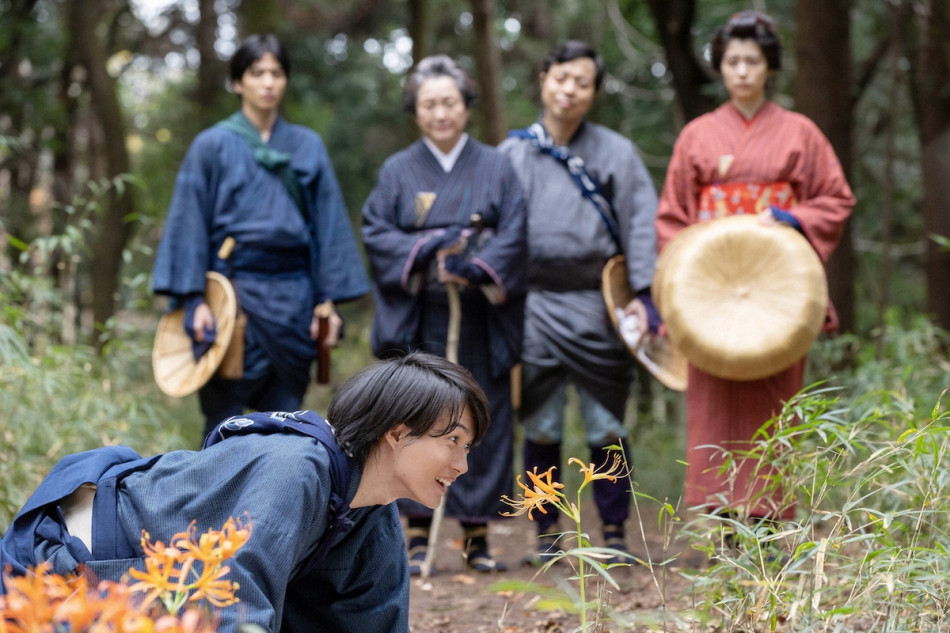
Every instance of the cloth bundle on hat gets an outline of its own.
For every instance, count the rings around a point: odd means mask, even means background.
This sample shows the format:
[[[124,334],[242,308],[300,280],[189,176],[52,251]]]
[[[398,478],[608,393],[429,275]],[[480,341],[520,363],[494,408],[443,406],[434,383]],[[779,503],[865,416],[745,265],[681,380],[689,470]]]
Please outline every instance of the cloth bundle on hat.
[[[169,396],[183,397],[198,390],[214,375],[222,363],[234,333],[237,316],[237,298],[233,287],[229,280],[219,273],[211,271],[206,274],[205,300],[214,315],[216,326],[216,336],[209,349],[196,359],[192,339],[184,328],[185,308],[180,308],[164,314],[159,322],[153,347],[152,360],[154,376],[159,388]]]
[[[802,235],[789,226],[765,226],[753,215],[736,215],[693,225],[682,230],[664,249],[658,258],[653,286],[654,299],[673,344],[698,368],[720,378],[745,381],[763,378],[786,369],[804,356],[821,331],[827,310],[827,283],[823,266],[815,251]]]

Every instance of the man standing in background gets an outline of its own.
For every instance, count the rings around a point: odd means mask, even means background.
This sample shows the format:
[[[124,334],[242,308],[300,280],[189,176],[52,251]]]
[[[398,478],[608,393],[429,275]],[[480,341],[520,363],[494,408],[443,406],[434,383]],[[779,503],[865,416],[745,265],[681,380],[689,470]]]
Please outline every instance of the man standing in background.
[[[579,397],[581,413],[594,465],[608,461],[608,446],[621,444],[629,464],[632,457],[623,420],[633,374],[633,358],[611,325],[601,290],[601,270],[609,257],[625,254],[629,282],[637,297],[625,307],[625,314],[637,314],[642,335],[649,327],[654,330],[660,322],[649,295],[656,255],[655,218],[657,199],[655,188],[634,144],[619,134],[585,120],[603,76],[603,61],[594,49],[584,42],[568,41],[551,51],[540,74],[542,109],[540,120],[528,129],[515,131],[498,147],[510,156],[523,185],[528,205],[529,288],[525,319],[521,416],[524,427],[524,468],[541,472],[560,464],[567,385],[573,383]],[[625,552],[624,523],[629,515],[630,493],[628,485],[601,480],[594,482],[594,499],[601,519],[605,545]],[[536,522],[541,540],[534,561],[557,549],[551,532],[557,532],[557,514],[540,514]]]
[[[286,122],[277,112],[287,87],[291,64],[286,51],[274,35],[251,35],[231,58],[230,73],[234,91],[242,98],[240,111],[197,135],[179,171],[153,274],[153,292],[171,296],[174,304],[185,308],[184,326],[194,342],[196,359],[215,335],[215,320],[204,298],[206,271],[214,270],[230,278],[247,321],[244,344],[243,375],[239,380],[213,376],[199,391],[201,409],[206,418],[205,435],[222,419],[243,413],[245,409],[292,411],[300,409],[309,381],[318,331],[317,304],[354,299],[370,290],[337,180],[322,140],[313,130]],[[334,346],[343,322],[334,310],[329,319],[329,331],[323,343]]]

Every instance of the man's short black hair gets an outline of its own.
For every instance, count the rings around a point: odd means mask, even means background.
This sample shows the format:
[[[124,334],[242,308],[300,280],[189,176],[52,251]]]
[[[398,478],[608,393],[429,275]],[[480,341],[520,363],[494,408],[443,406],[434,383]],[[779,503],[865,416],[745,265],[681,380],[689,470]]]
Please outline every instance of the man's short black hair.
[[[289,79],[291,70],[290,60],[286,50],[275,35],[269,34],[255,34],[246,38],[240,47],[230,59],[230,77],[232,82],[239,82],[248,68],[266,54],[271,53],[276,57],[288,79]]]
[[[594,61],[596,71],[595,78],[595,90],[598,90],[602,82],[604,71],[604,63],[602,58],[592,46],[585,42],[577,40],[568,40],[551,50],[547,57],[544,61],[542,70],[545,74],[552,66],[563,63],[586,57]]]
[[[434,426],[448,413],[449,423],[445,429],[439,429],[439,435],[448,435],[460,424],[463,413],[468,409],[472,424],[473,444],[478,443],[484,435],[490,422],[490,408],[485,394],[467,369],[444,358],[423,352],[412,353],[372,365],[353,376],[339,389],[330,402],[326,418],[333,428],[339,445],[358,462],[364,463],[372,450],[382,439],[386,432],[402,424],[408,426],[410,435],[416,437],[434,433]]]

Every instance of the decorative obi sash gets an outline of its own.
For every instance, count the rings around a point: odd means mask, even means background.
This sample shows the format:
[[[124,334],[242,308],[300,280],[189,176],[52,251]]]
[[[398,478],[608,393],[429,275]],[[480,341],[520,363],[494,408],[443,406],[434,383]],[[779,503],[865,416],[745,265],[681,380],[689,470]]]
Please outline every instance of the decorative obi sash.
[[[705,221],[730,215],[749,214],[757,214],[773,205],[786,210],[798,205],[790,183],[783,181],[776,182],[756,183],[740,182],[708,185],[701,189],[699,198],[698,221]]]

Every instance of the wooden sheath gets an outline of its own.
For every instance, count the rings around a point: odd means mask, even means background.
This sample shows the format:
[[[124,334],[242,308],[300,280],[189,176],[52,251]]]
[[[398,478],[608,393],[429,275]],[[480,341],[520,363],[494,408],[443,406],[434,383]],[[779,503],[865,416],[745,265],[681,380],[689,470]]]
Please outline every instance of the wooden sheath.
[[[316,307],[314,313],[318,320],[318,334],[316,343],[317,347],[317,359],[318,365],[316,375],[316,382],[319,384],[327,384],[330,380],[331,359],[330,348],[326,343],[326,338],[329,333],[329,326],[330,316],[333,311],[333,305],[331,301],[327,300]]]

